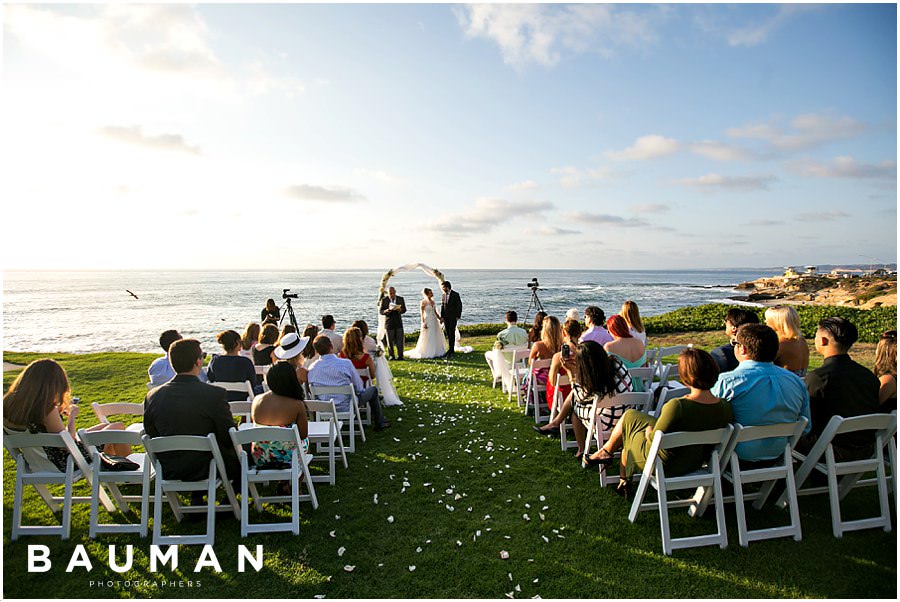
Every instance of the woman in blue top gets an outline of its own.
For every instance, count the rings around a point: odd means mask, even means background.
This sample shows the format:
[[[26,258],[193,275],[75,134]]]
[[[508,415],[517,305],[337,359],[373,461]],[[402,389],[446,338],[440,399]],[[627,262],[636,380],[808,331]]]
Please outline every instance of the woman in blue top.
[[[610,354],[619,358],[624,366],[629,370],[643,366],[646,362],[646,352],[644,343],[632,335],[625,319],[619,315],[613,315],[607,320],[606,325],[608,331],[613,336],[613,340],[604,345],[604,349]],[[643,383],[639,379],[634,383],[634,391],[643,391]]]

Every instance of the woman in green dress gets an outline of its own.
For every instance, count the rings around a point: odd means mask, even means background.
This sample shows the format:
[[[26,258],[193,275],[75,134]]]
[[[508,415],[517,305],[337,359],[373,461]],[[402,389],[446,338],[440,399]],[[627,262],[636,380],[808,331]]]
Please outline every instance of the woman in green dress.
[[[730,403],[711,395],[710,388],[715,384],[718,374],[717,364],[708,352],[694,348],[688,348],[679,355],[679,372],[682,382],[690,388],[690,394],[666,402],[657,418],[632,409],[626,411],[615,427],[605,445],[586,460],[587,465],[613,464],[615,451],[621,451],[620,481],[616,492],[628,496],[630,479],[636,470],[643,470],[650,450],[655,432],[701,431],[725,427],[734,419]],[[708,456],[706,446],[696,445],[658,452],[664,464],[667,475],[676,476],[686,474],[699,468]]]

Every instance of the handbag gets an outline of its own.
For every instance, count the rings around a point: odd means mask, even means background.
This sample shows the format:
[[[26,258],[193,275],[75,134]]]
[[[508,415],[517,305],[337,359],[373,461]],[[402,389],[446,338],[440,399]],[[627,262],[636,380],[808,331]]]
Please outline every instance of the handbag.
[[[100,452],[99,457],[101,464],[101,471],[110,471],[114,472],[129,471],[134,471],[140,469],[140,465],[126,457],[107,454]]]

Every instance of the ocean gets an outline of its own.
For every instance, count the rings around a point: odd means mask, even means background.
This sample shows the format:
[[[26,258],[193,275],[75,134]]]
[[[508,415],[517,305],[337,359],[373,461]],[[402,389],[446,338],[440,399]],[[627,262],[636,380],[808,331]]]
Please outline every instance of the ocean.
[[[186,337],[198,338],[206,351],[219,352],[215,337],[220,330],[233,329],[241,333],[248,322],[259,321],[260,311],[268,297],[281,303],[282,288],[300,296],[292,302],[301,329],[306,322],[319,323],[323,314],[334,314],[339,333],[357,319],[366,319],[373,334],[377,325],[376,299],[383,272],[374,270],[346,270],[338,271],[3,271],[3,350],[16,351],[87,353],[105,351],[159,352],[158,334],[173,327]],[[541,285],[536,295],[548,313],[562,317],[568,309],[597,305],[609,315],[617,312],[625,300],[635,300],[644,316],[657,315],[680,307],[727,301],[738,283],[774,274],[767,269],[653,271],[573,270],[460,270],[442,270],[464,302],[461,324],[502,322],[507,309],[517,310],[521,322],[535,313],[527,283],[536,277]],[[418,308],[423,286],[441,293],[435,280],[421,271],[397,273],[390,282],[405,299],[409,310],[404,319],[407,332],[419,329]]]

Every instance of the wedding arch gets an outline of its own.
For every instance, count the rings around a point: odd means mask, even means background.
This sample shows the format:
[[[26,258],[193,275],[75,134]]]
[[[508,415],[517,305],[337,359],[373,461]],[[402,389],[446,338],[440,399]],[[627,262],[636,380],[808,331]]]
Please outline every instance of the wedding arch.
[[[436,279],[439,285],[443,283],[445,279],[441,272],[422,263],[407,264],[391,269],[384,273],[380,284],[376,306],[379,316],[376,340],[382,343],[386,338],[386,318],[380,312],[381,303],[386,293],[388,283],[393,276],[400,272],[407,272],[419,270]]]

